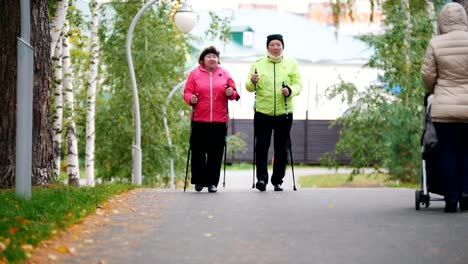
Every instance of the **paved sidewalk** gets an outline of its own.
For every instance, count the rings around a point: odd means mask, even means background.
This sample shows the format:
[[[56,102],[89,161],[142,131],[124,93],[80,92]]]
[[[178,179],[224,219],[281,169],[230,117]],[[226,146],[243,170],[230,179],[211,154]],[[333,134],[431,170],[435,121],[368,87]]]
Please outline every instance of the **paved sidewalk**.
[[[122,198],[116,197],[117,201],[126,200],[107,209],[107,213],[97,216],[93,225],[76,226],[80,232],[70,234],[74,239],[63,242],[65,247],[77,249],[73,254],[63,253],[56,258],[56,263],[257,263],[288,263],[341,264],[345,263],[380,264],[410,263],[415,264],[464,264],[468,263],[468,213],[443,214],[443,203],[434,203],[430,208],[414,211],[414,189],[368,188],[312,189],[287,190],[283,192],[259,192],[248,187],[241,189],[222,189],[215,194],[176,190],[138,189],[126,194]],[[90,226],[96,227],[91,232],[84,232]]]
[[[225,189],[232,190],[244,190],[252,187],[253,177],[253,169],[248,170],[226,170],[226,180]],[[299,188],[298,180],[300,176],[316,175],[335,174],[350,174],[353,169],[347,169],[341,168],[337,170],[320,167],[311,167],[307,168],[299,167],[295,167],[294,172],[296,183],[296,187]],[[286,169],[286,173],[283,182],[282,186],[287,190],[293,190],[293,183],[292,170],[289,164]],[[223,171],[221,171],[220,182],[218,186],[222,190],[223,176]],[[270,182],[267,186],[267,190],[273,190],[273,187]],[[373,171],[372,169],[365,169],[364,172],[369,173]],[[272,172],[273,171],[269,170],[269,175],[271,179]],[[254,181],[256,182],[256,178]]]

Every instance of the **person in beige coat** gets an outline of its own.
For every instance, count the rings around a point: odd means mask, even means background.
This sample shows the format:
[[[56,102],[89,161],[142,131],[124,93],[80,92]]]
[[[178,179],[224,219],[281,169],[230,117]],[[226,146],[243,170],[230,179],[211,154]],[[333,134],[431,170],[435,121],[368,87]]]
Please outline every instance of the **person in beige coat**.
[[[445,184],[444,188],[445,212],[457,212],[458,202],[462,211],[468,210],[468,30],[467,16],[463,7],[457,3],[448,3],[442,8],[437,21],[440,34],[431,39],[428,46],[422,69],[422,78],[428,92],[433,95],[431,117],[436,130],[438,141],[436,148],[437,175],[444,178]]]

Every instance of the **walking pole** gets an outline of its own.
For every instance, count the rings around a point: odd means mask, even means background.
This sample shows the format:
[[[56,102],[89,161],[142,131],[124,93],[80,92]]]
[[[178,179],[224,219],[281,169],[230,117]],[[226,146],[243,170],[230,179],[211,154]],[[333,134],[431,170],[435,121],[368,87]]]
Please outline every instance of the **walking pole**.
[[[188,174],[188,170],[190,159],[191,149],[192,131],[194,118],[195,110],[195,105],[193,105],[192,108],[192,113],[190,129],[189,145],[187,158],[186,167],[186,171],[184,185],[184,193],[186,190]]]
[[[295,183],[295,177],[293,164],[294,164],[293,160],[292,149],[291,142],[291,138],[289,134],[289,143],[290,153],[291,165],[292,171],[293,183],[293,187],[294,191],[298,191],[297,190]]]
[[[223,184],[223,188],[225,188],[226,169],[227,148],[228,127],[229,112],[228,107],[228,100],[226,96],[226,119],[225,136],[224,153],[224,171]],[[229,88],[229,84],[228,86],[227,84],[225,89],[227,89]]]
[[[295,179],[293,163],[294,163],[293,160],[292,150],[291,137],[289,132],[288,134],[289,146],[289,150],[290,154],[291,164],[293,180],[293,187],[294,191],[298,191],[297,190],[295,183]],[[286,96],[284,96],[285,108],[286,116],[286,120],[288,120],[288,111],[287,100]],[[282,84],[283,89],[284,88],[286,87],[286,86],[284,82]]]
[[[254,105],[253,107],[254,111],[254,115],[253,134],[253,176],[252,189],[256,188],[255,187],[255,175],[256,157],[256,143],[255,126],[255,122],[256,104],[256,98],[257,88],[257,83],[255,83],[254,86]],[[257,74],[257,70],[255,67],[255,74]]]

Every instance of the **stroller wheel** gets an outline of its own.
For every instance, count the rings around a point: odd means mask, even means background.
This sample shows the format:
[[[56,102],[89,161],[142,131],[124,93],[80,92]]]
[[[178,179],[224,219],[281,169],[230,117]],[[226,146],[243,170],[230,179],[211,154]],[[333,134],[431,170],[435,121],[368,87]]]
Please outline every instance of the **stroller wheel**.
[[[420,209],[421,197],[421,192],[420,190],[416,190],[415,193],[415,209],[418,210]]]

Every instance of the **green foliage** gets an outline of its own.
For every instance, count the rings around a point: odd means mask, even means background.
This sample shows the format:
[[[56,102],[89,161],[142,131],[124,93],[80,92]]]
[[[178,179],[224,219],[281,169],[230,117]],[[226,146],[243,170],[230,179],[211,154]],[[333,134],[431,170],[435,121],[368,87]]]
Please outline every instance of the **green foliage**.
[[[355,174],[351,181],[348,174],[324,174],[326,175],[321,175],[303,176],[299,177],[299,183],[302,188],[329,188],[352,187],[384,187],[387,180],[387,175],[383,174]]]
[[[223,17],[223,18],[219,16],[214,12],[209,10],[209,14],[211,19],[210,27],[205,32],[206,39],[212,41],[216,39],[220,39],[223,43],[228,43],[231,39],[232,38],[231,33],[231,29],[230,24],[233,18],[232,16],[230,17]]]
[[[336,166],[339,155],[348,155],[351,161],[351,165],[357,169],[364,167],[387,168],[390,174],[390,178],[407,182],[415,182],[419,179],[420,163],[420,151],[419,142],[422,130],[423,106],[423,98],[425,91],[420,78],[421,67],[428,41],[432,35],[432,22],[427,14],[426,0],[410,1],[409,9],[405,6],[403,1],[390,0],[383,2],[384,23],[385,31],[382,35],[367,35],[360,38],[375,50],[369,62],[369,66],[382,70],[383,74],[380,78],[384,84],[367,87],[366,91],[359,93],[346,82],[329,89],[331,98],[340,95],[350,106],[347,112],[335,122],[343,126],[338,144],[335,152],[328,154],[322,161],[329,166]]]
[[[235,133],[237,134],[232,135],[227,138],[227,154],[232,157],[233,156],[237,153],[239,152],[244,153],[246,153],[247,149],[247,144],[245,140],[247,137],[246,133],[241,132]]]
[[[29,202],[16,197],[14,190],[0,190],[0,238],[0,243],[6,246],[5,250],[0,252],[0,262],[18,263],[32,253],[25,245],[36,246],[42,241],[50,237],[55,233],[59,231],[64,230],[69,226],[80,221],[86,216],[94,212],[96,206],[118,193],[132,189],[132,186],[121,184],[113,184],[109,185],[98,185],[91,187],[76,188],[59,185],[53,187],[43,188],[33,188],[32,193],[32,198]]]
[[[182,178],[188,144],[189,126],[189,107],[183,102],[181,92],[173,99],[167,107],[168,124],[170,128],[173,141],[173,150],[169,150],[164,131],[162,109],[169,93],[173,87],[185,79],[184,68],[188,47],[185,38],[178,32],[173,23],[168,17],[171,12],[174,2],[157,4],[157,8],[147,10],[143,15],[136,26],[133,37],[132,54],[138,88],[141,124],[141,140],[143,163],[143,172],[144,182],[167,182],[169,174],[169,157],[174,158],[176,175]],[[101,72],[102,88],[97,95],[96,108],[96,166],[100,169],[97,177],[107,180],[114,178],[130,179],[132,174],[132,148],[135,132],[133,114],[133,98],[125,49],[126,43],[127,31],[134,16],[143,4],[122,4],[106,5],[100,33],[101,43]]]

